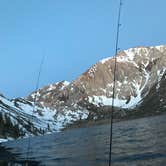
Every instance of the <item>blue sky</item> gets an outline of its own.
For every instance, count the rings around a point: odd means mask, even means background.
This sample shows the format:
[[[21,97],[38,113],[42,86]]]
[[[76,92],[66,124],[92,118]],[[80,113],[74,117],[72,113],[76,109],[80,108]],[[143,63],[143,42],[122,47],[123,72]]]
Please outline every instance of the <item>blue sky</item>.
[[[20,97],[25,96],[34,90],[40,61],[43,55],[46,55],[46,57],[40,80],[40,87],[52,83],[63,80],[73,81],[76,78],[88,68],[99,60],[113,55],[115,51],[115,41],[117,14],[119,0],[35,0],[0,0],[0,74],[1,78],[0,85],[0,92],[9,97]],[[124,0],[121,22],[123,24],[121,28],[119,48],[126,49],[132,47],[146,45],[144,46],[166,44],[166,12],[165,8],[166,4],[166,0]]]

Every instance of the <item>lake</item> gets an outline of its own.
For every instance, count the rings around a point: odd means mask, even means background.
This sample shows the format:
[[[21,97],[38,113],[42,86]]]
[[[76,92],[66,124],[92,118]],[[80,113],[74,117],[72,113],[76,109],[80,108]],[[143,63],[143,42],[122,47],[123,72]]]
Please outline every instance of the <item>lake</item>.
[[[109,148],[109,136],[110,126],[111,125],[107,124],[90,127],[72,129],[59,133],[36,137],[31,138],[30,141],[29,165],[64,166],[108,166]],[[149,117],[114,123],[113,130],[113,141],[112,166],[162,166],[166,165],[166,115],[161,115],[159,116]],[[23,139],[21,140],[5,142],[0,145],[0,164],[3,165],[11,164],[12,165],[25,165],[26,156],[27,156],[28,139]]]

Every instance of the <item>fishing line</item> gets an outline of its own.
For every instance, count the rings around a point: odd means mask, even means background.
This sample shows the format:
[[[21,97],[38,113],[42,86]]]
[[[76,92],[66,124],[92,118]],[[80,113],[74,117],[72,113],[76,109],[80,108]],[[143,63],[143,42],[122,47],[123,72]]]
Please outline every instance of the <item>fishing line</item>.
[[[43,54],[42,58],[40,63],[39,70],[36,82],[35,90],[33,100],[33,106],[32,113],[31,117],[32,115],[32,119],[33,121],[33,117],[35,110],[37,99],[37,91],[39,88],[40,79],[43,66],[45,58],[45,54]],[[28,162],[30,153],[30,144],[31,140],[29,135],[28,140],[28,145],[27,150],[26,163],[27,161],[26,166],[28,166]],[[30,120],[29,118],[29,122],[32,122]]]
[[[109,157],[109,166],[111,166],[112,160],[112,142],[113,130],[113,126],[114,106],[115,94],[116,82],[116,78],[117,62],[117,54],[119,50],[118,46],[119,44],[119,39],[120,29],[121,23],[120,25],[121,18],[122,2],[122,0],[120,0],[119,4],[118,15],[117,26],[116,41],[115,53],[114,60],[114,67],[113,78],[114,76],[113,81],[113,89],[112,102],[111,119],[110,134],[110,142]]]

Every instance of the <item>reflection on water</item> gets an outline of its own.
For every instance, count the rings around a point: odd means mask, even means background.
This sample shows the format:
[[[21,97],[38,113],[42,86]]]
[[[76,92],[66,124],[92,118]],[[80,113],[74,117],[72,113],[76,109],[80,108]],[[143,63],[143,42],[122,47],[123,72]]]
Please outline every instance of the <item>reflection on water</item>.
[[[0,148],[0,166],[19,166],[26,165],[28,162],[28,165],[35,166],[41,165],[41,163],[40,162],[33,160],[35,161],[31,160],[26,161],[24,160],[19,160],[19,154],[14,153],[16,154],[14,154],[9,151],[13,151],[12,150],[11,148],[7,148],[1,145]]]
[[[111,126],[107,125],[94,126],[96,127],[82,128],[74,129],[60,133],[40,137],[36,137],[31,139],[31,149],[30,155],[31,165],[65,166],[104,166],[108,165],[109,147],[109,132]],[[113,166],[162,166],[166,165],[166,115],[162,115],[160,116],[139,119],[116,123],[114,124],[113,137]],[[21,163],[25,162],[27,150],[27,139],[22,140],[7,142],[2,144],[7,150],[0,148],[0,159],[1,163],[7,161],[9,161]],[[10,155],[6,157],[8,153]]]

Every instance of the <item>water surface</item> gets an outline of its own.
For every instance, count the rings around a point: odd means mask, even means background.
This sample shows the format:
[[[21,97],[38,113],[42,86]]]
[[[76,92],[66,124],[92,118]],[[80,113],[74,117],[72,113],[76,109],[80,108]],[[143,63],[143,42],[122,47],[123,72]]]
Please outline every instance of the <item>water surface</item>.
[[[31,165],[62,166],[104,166],[108,165],[109,147],[109,137],[110,125],[106,124],[85,128],[81,128],[73,129],[56,134],[53,134],[39,137],[35,137],[30,139],[30,152],[29,154]],[[162,116],[150,117],[114,123],[113,130],[113,151],[112,156],[113,162],[113,166],[166,166],[166,115],[160,115]],[[6,163],[10,161],[12,163],[25,163],[26,158],[27,154],[28,139],[22,139],[24,140],[13,141],[7,142],[2,144],[0,148],[0,163]]]

